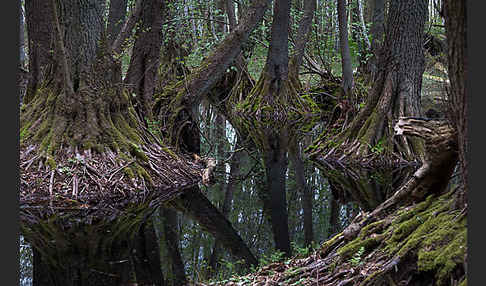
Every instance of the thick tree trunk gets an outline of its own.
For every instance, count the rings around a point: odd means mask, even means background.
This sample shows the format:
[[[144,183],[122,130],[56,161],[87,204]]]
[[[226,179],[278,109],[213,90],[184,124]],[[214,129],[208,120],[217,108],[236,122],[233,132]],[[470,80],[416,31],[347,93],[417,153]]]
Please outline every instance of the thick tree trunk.
[[[77,1],[71,0],[69,1],[59,1],[60,10],[59,15],[59,23],[62,28],[63,41],[66,52],[66,58],[69,69],[69,77],[73,86],[74,93],[81,87],[87,87],[90,76],[91,78],[92,67],[99,51],[99,44],[102,39],[102,35],[105,27],[103,17],[106,1],[101,0],[89,1]]]
[[[137,27],[136,36],[130,63],[125,80],[124,81],[136,95],[136,101],[135,108],[141,116],[141,118],[145,118],[149,124],[153,121],[152,107],[153,101],[153,95],[155,88],[157,71],[159,66],[160,50],[162,43],[163,12],[165,7],[165,0],[143,0],[141,15],[141,24]]]
[[[423,145],[415,138],[392,138],[391,125],[394,119],[404,116],[421,116],[420,102],[422,78],[424,68],[423,41],[423,33],[427,6],[423,1],[409,0],[406,1],[391,1],[387,26],[386,40],[380,58],[381,71],[370,92],[365,106],[347,128],[336,137],[328,141],[324,145],[331,142],[339,143],[328,150],[324,157],[349,158],[355,160],[364,160],[362,156],[372,155],[383,158],[392,154],[409,161],[423,159]]]
[[[134,239],[134,246],[131,257],[134,265],[137,283],[144,285],[153,285],[162,286],[166,285],[164,279],[161,266],[159,246],[152,220],[150,217],[141,225],[139,230]]]
[[[468,180],[468,168],[467,164],[468,154],[468,125],[467,121],[468,103],[466,96],[466,80],[468,72],[467,41],[467,21],[466,0],[460,0],[452,1],[448,0],[444,2],[444,14],[447,37],[448,55],[448,73],[450,81],[449,99],[452,112],[452,121],[458,134],[459,156],[464,190],[459,199],[459,205],[463,206],[467,204]]]
[[[54,17],[50,1],[38,0],[25,0],[26,24],[28,39],[29,73],[29,79],[26,94],[23,100],[25,104],[29,103],[34,97],[40,84],[44,81],[50,72],[50,69],[53,68],[53,56],[52,51],[54,47],[54,35],[52,32],[52,22]]]
[[[200,191],[198,188],[194,188],[189,190],[170,203],[171,206],[187,215],[200,224],[202,228],[209,232],[234,256],[239,259],[243,259],[247,266],[256,265],[258,264],[257,260],[243,241],[231,224],[212,204]]]
[[[126,285],[137,281],[131,275],[133,268],[129,262],[131,249],[130,243],[130,231],[134,231],[129,227],[121,231],[117,222],[102,222],[91,225],[81,224],[68,227],[56,218],[52,218],[33,224],[22,224],[22,230],[25,237],[33,247],[34,263],[33,285],[51,285],[55,286],[70,285],[90,286],[95,285]]]
[[[372,23],[370,29],[371,39],[372,37],[371,45],[371,49],[373,54],[368,63],[371,74],[370,78],[373,82],[376,78],[377,72],[378,66],[377,68],[379,53],[382,47],[383,42],[385,19],[384,15],[385,13],[385,0],[370,0],[373,1],[373,5]]]
[[[351,56],[349,48],[348,36],[348,32],[346,0],[337,0],[337,4],[339,27],[339,44],[341,57],[342,73],[342,85],[343,95],[344,99],[349,100],[353,102],[352,94],[354,86],[353,74],[352,67]]]

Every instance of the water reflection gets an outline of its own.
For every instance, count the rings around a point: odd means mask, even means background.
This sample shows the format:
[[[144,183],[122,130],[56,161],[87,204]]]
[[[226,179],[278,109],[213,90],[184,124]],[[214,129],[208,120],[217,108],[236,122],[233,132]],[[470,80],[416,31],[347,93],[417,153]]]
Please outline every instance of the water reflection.
[[[127,212],[115,218],[108,216],[101,218],[91,218],[81,211],[47,216],[35,215],[32,210],[21,209],[21,232],[26,241],[31,244],[32,248],[25,248],[25,255],[21,257],[21,276],[21,285],[31,285],[34,280],[36,285],[129,285],[137,280],[141,282],[137,285],[159,285],[163,278],[161,273],[160,258],[158,251],[158,246],[153,244],[157,242],[151,217],[153,210],[147,209],[131,212]],[[25,216],[30,216],[28,221]],[[27,249],[31,249],[30,255]],[[22,278],[26,284],[22,284]]]
[[[399,164],[395,166],[389,166],[369,167],[344,165],[336,161],[321,161],[317,164],[322,171],[324,176],[328,179],[332,195],[342,204],[353,202],[357,204],[363,211],[371,211],[388,198],[396,191],[401,184],[410,177],[418,166],[410,164]]]

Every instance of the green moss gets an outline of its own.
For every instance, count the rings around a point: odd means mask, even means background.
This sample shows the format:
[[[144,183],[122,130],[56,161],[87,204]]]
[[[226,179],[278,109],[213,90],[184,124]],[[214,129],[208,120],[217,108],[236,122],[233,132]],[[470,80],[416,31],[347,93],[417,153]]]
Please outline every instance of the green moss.
[[[359,237],[340,248],[337,252],[342,258],[343,259],[348,259],[354,254],[362,247],[364,247],[365,251],[369,250],[373,248],[379,244],[382,240],[384,236],[382,235],[378,235],[369,238],[365,238]]]

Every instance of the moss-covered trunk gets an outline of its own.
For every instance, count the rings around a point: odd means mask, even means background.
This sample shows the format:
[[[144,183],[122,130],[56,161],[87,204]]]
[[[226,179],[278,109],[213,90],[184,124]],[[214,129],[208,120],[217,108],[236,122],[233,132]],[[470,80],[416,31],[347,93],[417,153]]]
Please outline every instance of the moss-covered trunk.
[[[324,157],[347,158],[360,161],[369,155],[373,155],[373,150],[382,149],[384,155],[392,159],[392,156],[408,160],[423,160],[423,145],[414,138],[393,138],[392,124],[398,117],[407,116],[422,116],[420,103],[422,76],[424,68],[423,42],[424,26],[427,8],[423,1],[408,0],[410,1],[391,1],[389,9],[385,41],[379,57],[380,72],[369,93],[366,105],[344,131],[334,136],[332,130],[325,131],[329,134],[327,138],[321,141],[322,149],[316,153],[322,152]]]

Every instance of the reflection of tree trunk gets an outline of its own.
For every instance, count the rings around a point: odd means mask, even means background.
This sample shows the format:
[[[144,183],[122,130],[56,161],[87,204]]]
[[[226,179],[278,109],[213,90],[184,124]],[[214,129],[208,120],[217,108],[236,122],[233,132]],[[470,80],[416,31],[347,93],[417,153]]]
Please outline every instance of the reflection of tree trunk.
[[[230,212],[232,208],[233,194],[235,190],[237,183],[238,178],[240,174],[240,163],[243,153],[242,151],[236,151],[233,155],[230,165],[230,173],[228,178],[228,182],[224,186],[222,192],[224,192],[224,198],[221,212],[225,218],[228,218]],[[218,260],[222,249],[220,241],[216,239],[214,243],[213,250],[210,258],[209,265],[214,273],[216,273],[219,266]],[[241,148],[239,142],[238,144],[238,139],[236,139],[235,150]]]
[[[147,219],[141,226],[135,238],[134,250],[132,252],[132,260],[134,264],[135,271],[137,282],[143,285],[165,285],[164,279],[161,266],[159,246],[152,219]]]
[[[307,185],[305,175],[305,167],[303,162],[301,156],[300,148],[297,141],[293,140],[289,147],[289,158],[294,170],[295,178],[298,192],[302,197],[302,205],[304,221],[304,242],[305,246],[311,246],[313,239],[313,219],[312,215],[313,205],[312,207],[313,194]]]
[[[179,286],[186,285],[187,281],[185,273],[184,265],[179,248],[179,241],[180,237],[177,226],[177,213],[173,210],[168,208],[164,208],[160,207],[161,218],[163,219],[164,235],[164,245],[168,251],[168,255],[170,259],[170,273],[166,279],[168,279],[168,284],[174,286]]]
[[[341,227],[340,224],[340,205],[338,202],[337,198],[333,195],[332,194],[330,201],[331,201],[330,205],[330,209],[329,230],[329,236],[332,236],[340,231]],[[332,183],[331,185],[330,184],[332,190]]]
[[[222,245],[233,255],[239,259],[243,259],[248,266],[257,264],[257,261],[249,249],[228,220],[223,216],[201,192],[198,188],[194,188],[187,191],[170,203],[173,207],[187,215],[199,223],[201,227],[210,233],[223,244]]]
[[[134,223],[130,217],[129,220],[105,223],[101,222],[90,225],[83,224],[68,227],[55,219],[43,220],[35,224],[22,223],[22,231],[25,238],[33,246],[34,264],[33,285],[51,285],[55,286],[74,285],[88,286],[93,285],[123,285],[137,281],[132,277],[133,269],[130,263],[131,241],[130,233],[135,229],[129,227]]]
[[[33,286],[39,286],[52,285],[54,284],[52,280],[51,279],[49,269],[42,257],[41,253],[35,248],[33,246],[32,250],[33,254]]]

